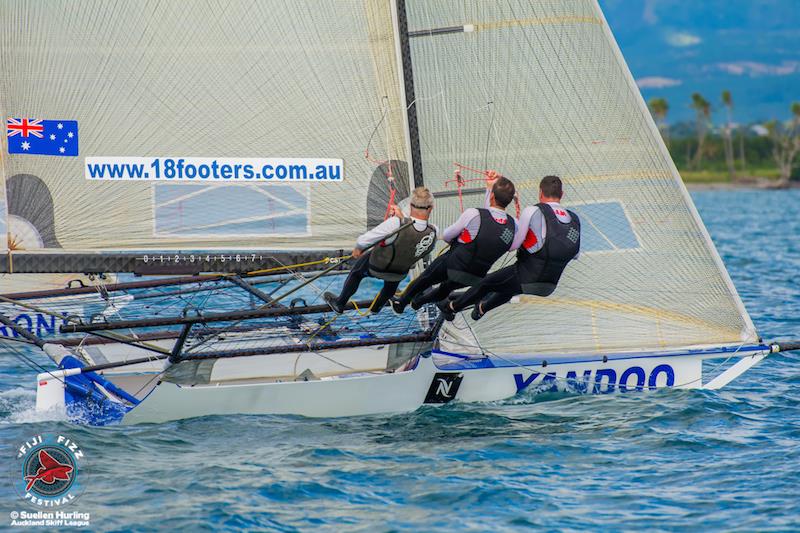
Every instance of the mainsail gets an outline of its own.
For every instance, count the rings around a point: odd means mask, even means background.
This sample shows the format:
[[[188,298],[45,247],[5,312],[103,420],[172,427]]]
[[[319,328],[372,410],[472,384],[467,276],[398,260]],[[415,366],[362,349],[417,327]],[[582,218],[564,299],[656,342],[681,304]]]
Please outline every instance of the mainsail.
[[[569,265],[556,292],[549,299],[525,296],[475,322],[454,322],[440,336],[444,350],[463,353],[590,353],[752,341],[758,336],[692,203],[651,118],[598,5],[595,0],[563,0],[486,2],[476,0],[459,2],[407,1],[407,7],[422,163],[427,186],[444,191],[457,162],[476,168],[494,168],[515,181],[524,206],[538,202],[538,181],[547,174],[561,175],[565,184],[565,205],[579,214],[583,222],[581,259]],[[434,214],[437,224],[447,224],[459,214],[459,200],[453,196],[439,200]],[[464,205],[478,205],[482,196],[464,197]],[[510,264],[514,259],[510,254],[501,264]]]
[[[457,353],[545,354],[596,353],[750,342],[758,337],[646,109],[596,0],[536,1],[313,0],[227,3],[223,9],[198,0],[163,4],[89,1],[68,4],[17,0],[0,6],[3,39],[0,51],[0,112],[8,117],[37,117],[76,120],[80,127],[80,158],[15,155],[4,157],[0,171],[6,197],[3,219],[11,246],[0,259],[4,271],[96,272],[98,256],[103,271],[136,270],[114,253],[148,251],[251,250],[323,256],[331,250],[349,248],[359,233],[381,220],[393,188],[399,201],[421,177],[438,198],[433,217],[441,227],[450,223],[465,205],[478,205],[480,195],[454,196],[451,181],[455,162],[475,168],[495,168],[515,181],[523,204],[536,204],[539,179],[557,173],[566,183],[565,204],[583,219],[582,256],[568,270],[551,298],[522,297],[476,323],[463,319],[441,331],[441,348]],[[83,156],[249,156],[341,158],[346,166],[342,183],[298,184],[272,183],[211,185],[203,183],[99,182],[84,180]],[[223,269],[205,263],[195,271]],[[497,267],[513,262],[510,254]]]
[[[408,145],[394,13],[384,0],[306,0],[287,2],[230,2],[224,8],[198,0],[165,3],[85,1],[71,3],[16,0],[0,5],[0,113],[6,117],[76,120],[79,128],[79,158],[9,154],[7,143],[21,138],[5,138],[0,178],[5,193],[0,215],[11,249],[2,259],[3,271],[105,271],[132,270],[126,262],[99,262],[77,252],[249,250],[326,250],[348,248],[367,225],[367,210],[384,211],[389,198],[386,177],[392,177],[397,190],[408,191]],[[84,179],[84,158],[109,156],[343,158],[345,177],[341,183],[178,183],[166,181],[91,181]],[[60,259],[52,261],[24,261],[33,249]]]

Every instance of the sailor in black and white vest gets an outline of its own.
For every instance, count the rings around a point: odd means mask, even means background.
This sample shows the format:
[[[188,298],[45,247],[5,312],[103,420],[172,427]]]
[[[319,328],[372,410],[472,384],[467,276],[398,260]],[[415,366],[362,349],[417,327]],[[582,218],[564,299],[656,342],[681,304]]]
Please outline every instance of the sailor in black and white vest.
[[[520,217],[520,228],[510,249],[517,249],[517,262],[490,274],[454,301],[442,300],[437,304],[447,320],[452,320],[455,313],[473,305],[472,318],[477,320],[490,310],[506,303],[515,295],[524,294],[546,297],[553,293],[568,263],[578,257],[580,249],[580,221],[577,215],[560,204],[563,194],[562,180],[556,176],[545,176],[540,183],[539,204],[525,208]]]
[[[400,208],[395,205],[392,210],[393,215],[374,228],[361,235],[357,240],[352,256],[358,259],[350,272],[338,297],[328,291],[323,296],[335,312],[341,313],[365,277],[370,276],[383,280],[383,287],[369,309],[376,314],[395,293],[400,283],[407,275],[416,262],[426,257],[436,246],[437,228],[428,222],[433,206],[433,196],[426,187],[417,187],[412,193],[410,200],[410,218],[405,216]],[[363,253],[365,249],[377,243],[370,251]]]

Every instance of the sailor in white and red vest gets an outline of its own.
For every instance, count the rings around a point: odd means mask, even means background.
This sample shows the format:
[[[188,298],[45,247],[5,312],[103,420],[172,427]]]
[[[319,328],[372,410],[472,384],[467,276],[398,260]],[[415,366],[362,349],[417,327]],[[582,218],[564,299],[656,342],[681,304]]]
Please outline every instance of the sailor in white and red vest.
[[[351,298],[365,277],[373,277],[383,280],[383,286],[370,307],[371,313],[377,313],[394,294],[402,281],[416,262],[428,256],[436,245],[437,227],[428,221],[433,207],[433,195],[426,187],[418,187],[411,193],[410,204],[410,216],[406,217],[399,207],[391,206],[391,216],[377,226],[358,237],[352,256],[357,259],[346,280],[338,297],[332,293],[325,292],[323,297],[335,312],[342,313]]]
[[[505,210],[515,197],[515,186],[509,179],[489,171],[484,208],[467,208],[455,223],[444,230],[441,238],[450,245],[450,249],[432,262],[419,277],[411,282],[401,296],[392,299],[391,304],[395,313],[402,313],[409,302],[415,310],[428,303],[432,303],[447,298],[453,290],[479,283],[495,262],[510,250],[516,231],[515,219],[508,215]]]
[[[510,249],[517,249],[517,262],[490,274],[455,300],[442,300],[437,304],[447,320],[452,320],[455,313],[473,305],[471,316],[474,320],[478,320],[489,311],[508,302],[514,296],[524,294],[546,297],[553,293],[568,263],[578,257],[580,249],[580,220],[576,214],[562,206],[563,186],[561,179],[556,176],[546,176],[540,181],[539,203],[524,209],[519,220],[520,228]]]

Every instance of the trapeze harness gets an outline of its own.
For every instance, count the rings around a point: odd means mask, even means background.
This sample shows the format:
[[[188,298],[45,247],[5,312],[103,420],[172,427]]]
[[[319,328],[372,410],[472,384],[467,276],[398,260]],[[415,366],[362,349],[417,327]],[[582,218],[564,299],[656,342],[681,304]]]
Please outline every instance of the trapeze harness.
[[[394,240],[387,245],[384,240],[370,253],[369,271],[372,276],[388,281],[400,281],[405,277],[412,266],[419,260],[431,252],[435,246],[436,240],[436,233],[432,226],[428,225],[424,230],[418,232],[410,218],[405,218],[401,221],[401,225],[410,224],[398,232]]]
[[[474,285],[481,281],[494,263],[508,251],[514,237],[516,225],[512,216],[507,216],[505,222],[497,222],[488,209],[478,208],[480,219],[480,224],[478,232],[474,239],[468,243],[454,243],[448,255],[446,267],[447,266],[448,279],[466,285]]]
[[[524,294],[530,294],[540,296],[549,296],[554,291],[561,276],[568,263],[580,252],[580,222],[578,217],[574,212],[567,210],[572,220],[568,223],[561,222],[556,216],[551,206],[546,203],[538,203],[537,205],[545,219],[546,229],[546,236],[545,241],[541,249],[534,253],[529,252],[521,246],[517,252],[517,275]]]

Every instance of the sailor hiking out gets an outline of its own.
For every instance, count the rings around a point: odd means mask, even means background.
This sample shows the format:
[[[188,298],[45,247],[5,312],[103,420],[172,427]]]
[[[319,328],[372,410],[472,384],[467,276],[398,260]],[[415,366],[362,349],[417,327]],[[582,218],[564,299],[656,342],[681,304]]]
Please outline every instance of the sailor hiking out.
[[[433,196],[426,187],[417,187],[412,193],[410,201],[410,217],[406,217],[398,206],[391,207],[393,215],[377,226],[358,237],[352,256],[358,260],[351,270],[338,297],[328,291],[322,296],[336,313],[342,313],[348,301],[355,293],[363,279],[368,276],[383,280],[383,287],[369,308],[376,314],[395,293],[399,285],[414,264],[425,257],[434,249],[437,235],[437,228],[428,222],[433,206]],[[365,253],[364,249],[373,248]]]
[[[562,180],[556,176],[546,176],[540,181],[539,203],[525,208],[520,217],[520,229],[510,248],[517,250],[517,262],[490,274],[455,300],[443,300],[437,303],[447,320],[452,320],[455,313],[473,305],[472,318],[477,321],[487,312],[506,303],[514,296],[524,294],[546,297],[553,293],[568,263],[578,257],[580,249],[580,220],[575,213],[562,207],[560,203],[563,196]]]
[[[451,248],[431,263],[422,274],[410,283],[402,295],[392,300],[392,307],[396,313],[402,313],[410,302],[415,311],[426,304],[445,299],[456,289],[476,284],[484,277],[496,260],[508,252],[514,240],[516,228],[515,220],[505,212],[505,208],[511,203],[515,195],[514,183],[494,172],[489,172],[484,207],[466,209],[455,223],[444,230],[442,238]]]

